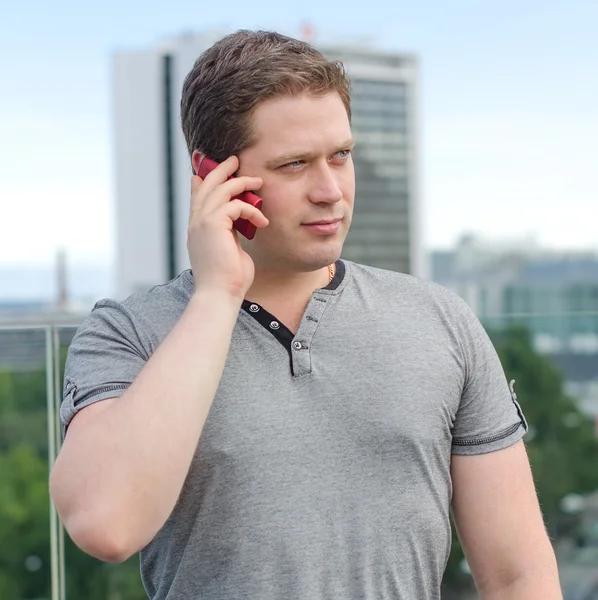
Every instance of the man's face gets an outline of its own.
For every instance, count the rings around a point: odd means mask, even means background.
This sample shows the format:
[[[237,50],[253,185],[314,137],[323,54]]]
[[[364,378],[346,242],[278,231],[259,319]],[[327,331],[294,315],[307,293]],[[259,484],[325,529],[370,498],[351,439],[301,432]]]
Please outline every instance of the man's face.
[[[252,117],[252,125],[255,143],[239,154],[239,175],[261,176],[264,185],[257,192],[263,200],[263,211],[270,221],[267,228],[259,230],[251,242],[239,237],[244,248],[253,258],[258,268],[290,269],[303,272],[314,270],[338,260],[351,222],[355,190],[354,168],[351,153],[353,142],[348,116],[339,95],[335,93],[320,97],[307,94],[267,100],[258,105]]]

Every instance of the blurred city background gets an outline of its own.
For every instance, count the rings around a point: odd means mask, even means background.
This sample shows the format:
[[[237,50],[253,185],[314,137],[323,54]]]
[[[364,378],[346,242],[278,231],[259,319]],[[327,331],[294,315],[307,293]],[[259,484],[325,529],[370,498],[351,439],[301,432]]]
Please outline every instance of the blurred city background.
[[[434,280],[457,292],[472,306],[492,337],[509,378],[517,380],[519,400],[531,425],[526,441],[544,514],[558,557],[566,600],[598,600],[598,35],[598,2],[591,0],[479,3],[472,0],[350,4],[309,1],[290,5],[265,0],[204,5],[183,0],[153,5],[135,1],[23,3],[8,0],[0,5],[0,62],[3,74],[0,101],[0,599],[4,600],[139,600],[146,597],[140,583],[137,558],[120,565],[105,565],[79,552],[62,532],[48,497],[47,474],[61,442],[57,420],[64,355],[78,324],[99,297],[122,297],[164,282],[188,266],[186,236],[190,166],[177,118],[182,81],[198,54],[219,37],[241,27],[274,29],[312,42],[328,56],[344,61],[352,80],[357,192],[355,222],[343,253],[345,258]],[[476,598],[466,561],[455,537],[442,592],[447,600]]]

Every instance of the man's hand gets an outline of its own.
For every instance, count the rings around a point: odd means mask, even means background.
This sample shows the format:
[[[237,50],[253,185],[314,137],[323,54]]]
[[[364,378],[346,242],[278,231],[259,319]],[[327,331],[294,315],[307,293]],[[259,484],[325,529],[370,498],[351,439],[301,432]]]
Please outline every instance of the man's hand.
[[[268,220],[260,210],[240,200],[230,200],[243,192],[258,190],[262,184],[262,178],[243,176],[228,179],[239,167],[238,157],[232,156],[222,163],[207,175],[203,182],[199,176],[192,176],[192,185],[187,247],[197,289],[224,292],[242,300],[253,281],[255,269],[252,259],[240,246],[233,224],[238,218],[247,219],[257,227],[262,228],[268,226]]]

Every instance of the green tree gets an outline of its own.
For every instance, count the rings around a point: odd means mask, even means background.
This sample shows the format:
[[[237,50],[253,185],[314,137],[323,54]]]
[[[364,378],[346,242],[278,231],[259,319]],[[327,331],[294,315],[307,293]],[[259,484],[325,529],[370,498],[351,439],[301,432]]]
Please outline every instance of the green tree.
[[[50,559],[49,534],[49,498],[47,488],[47,463],[40,458],[32,446],[25,444],[21,444],[0,455],[0,580],[7,590],[0,596],[6,600],[50,597],[47,593]],[[28,569],[27,564],[34,565]]]
[[[5,600],[36,600],[49,599],[51,594],[49,510],[50,502],[48,487],[49,468],[47,450],[46,385],[45,371],[24,373],[1,371],[0,376],[0,599]],[[67,597],[76,600],[142,600],[147,598],[140,581],[138,556],[121,565],[108,565],[83,553],[67,538],[65,547]]]
[[[512,328],[501,334],[494,334],[493,339],[505,371],[510,379],[515,379],[518,398],[530,425],[530,430],[526,444],[543,512],[550,534],[556,537],[560,532],[560,526],[568,520],[559,508],[564,496],[570,493],[583,494],[598,491],[598,448],[593,421],[578,409],[575,400],[565,394],[563,387],[563,375],[551,360],[533,350],[529,332],[522,328]]]

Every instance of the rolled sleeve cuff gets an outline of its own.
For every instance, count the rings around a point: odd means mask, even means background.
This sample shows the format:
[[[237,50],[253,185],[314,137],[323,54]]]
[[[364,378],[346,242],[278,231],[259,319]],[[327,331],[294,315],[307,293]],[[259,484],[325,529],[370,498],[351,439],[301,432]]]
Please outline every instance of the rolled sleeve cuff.
[[[452,447],[452,454],[465,455],[473,455],[487,453],[497,451],[508,447],[521,440],[527,431],[526,425],[521,420],[506,429],[491,436],[471,439],[459,438],[453,438]]]
[[[77,413],[84,408],[99,401],[115,398],[122,396],[126,390],[130,387],[130,384],[117,384],[104,386],[91,393],[86,394],[82,400],[74,402],[72,395],[73,388],[65,395],[64,401],[61,406],[60,415],[62,435],[64,439],[69,424]]]

